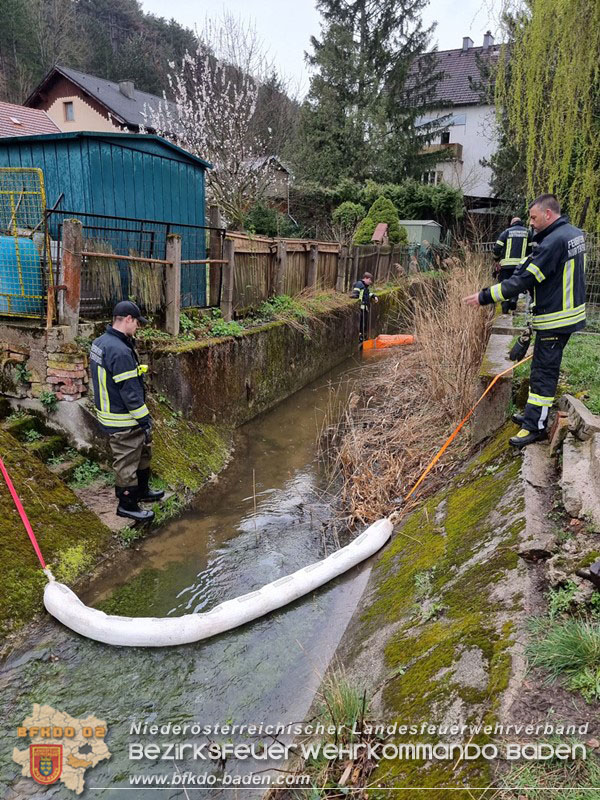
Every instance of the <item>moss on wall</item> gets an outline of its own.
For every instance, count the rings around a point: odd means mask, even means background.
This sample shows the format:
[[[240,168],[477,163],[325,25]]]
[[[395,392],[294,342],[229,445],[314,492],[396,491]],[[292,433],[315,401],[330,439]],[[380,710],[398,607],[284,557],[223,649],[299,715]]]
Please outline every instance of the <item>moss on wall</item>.
[[[107,546],[112,534],[92,512],[83,506],[75,494],[25,447],[4,431],[0,429],[0,452],[25,509],[37,538],[44,558],[56,577],[71,582],[81,575]],[[46,580],[20,518],[7,489],[3,486],[0,492],[0,551],[2,555],[2,590],[0,594],[0,634],[4,634],[24,623],[42,608],[42,595]]]
[[[373,570],[367,594],[369,604],[349,630],[342,649],[346,651],[352,674],[373,691],[379,691],[386,723],[411,724],[453,722],[493,724],[510,677],[515,630],[514,621],[522,610],[522,594],[518,584],[526,569],[517,554],[517,543],[525,525],[520,476],[520,459],[510,450],[507,440],[514,428],[506,426],[471,463],[453,479],[449,486],[424,503],[405,520]],[[382,762],[371,779],[372,785],[384,787],[473,787],[490,785],[489,761],[465,761],[455,766],[456,759],[429,761],[407,760]],[[397,743],[454,741],[466,743],[470,735],[447,737],[424,734],[396,739]],[[460,676],[459,661],[474,654],[482,667],[475,681]],[[359,666],[376,658],[383,663],[376,687],[372,669]],[[482,732],[474,735],[470,741],[482,745],[492,740]],[[428,792],[428,797],[445,800],[447,793],[443,790]],[[365,655],[376,640],[381,655]],[[385,791],[369,790],[369,797],[386,797]],[[462,797],[462,792],[452,792],[454,797]]]

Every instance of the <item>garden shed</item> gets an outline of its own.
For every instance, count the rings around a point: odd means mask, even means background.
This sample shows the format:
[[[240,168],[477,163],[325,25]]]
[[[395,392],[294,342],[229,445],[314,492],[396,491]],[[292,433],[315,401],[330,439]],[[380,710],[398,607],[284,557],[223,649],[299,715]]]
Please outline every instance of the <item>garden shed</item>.
[[[43,171],[47,208],[58,205],[49,218],[50,235],[57,240],[63,218],[78,217],[89,230],[104,231],[107,239],[113,237],[117,248],[119,231],[126,232],[132,242],[135,233],[139,233],[138,255],[164,257],[167,233],[179,233],[183,236],[182,259],[202,259],[206,252],[205,207],[205,176],[210,164],[156,135],[114,132],[72,132],[0,138],[0,167],[38,167]],[[206,305],[206,274],[203,265],[190,265],[182,269],[182,301],[185,306]]]
[[[425,240],[431,244],[439,244],[440,240],[441,225],[433,220],[399,220],[399,224],[406,229],[408,237],[409,244],[422,244]]]

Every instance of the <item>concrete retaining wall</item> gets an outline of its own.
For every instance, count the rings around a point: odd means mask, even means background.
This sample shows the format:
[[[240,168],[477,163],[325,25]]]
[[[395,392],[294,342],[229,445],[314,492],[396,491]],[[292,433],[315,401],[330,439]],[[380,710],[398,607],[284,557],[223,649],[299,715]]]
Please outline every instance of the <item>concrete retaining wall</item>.
[[[353,354],[358,354],[358,309],[356,301],[344,300],[340,308],[308,321],[304,330],[279,321],[269,323],[238,338],[180,343],[155,347],[149,355],[151,380],[154,391],[167,397],[175,409],[200,421],[215,422],[237,426],[275,405]],[[401,287],[380,292],[380,303],[372,308],[372,335],[397,329],[403,302],[419,296],[416,288]]]

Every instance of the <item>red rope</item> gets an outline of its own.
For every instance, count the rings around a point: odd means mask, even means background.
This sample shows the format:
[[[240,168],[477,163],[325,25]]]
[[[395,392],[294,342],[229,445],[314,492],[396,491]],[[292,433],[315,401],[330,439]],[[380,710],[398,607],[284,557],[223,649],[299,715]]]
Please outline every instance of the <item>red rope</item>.
[[[26,530],[32,543],[33,547],[43,569],[46,570],[46,565],[37,541],[34,533],[20,499],[12,483],[11,479],[1,458],[0,459],[0,469],[19,514]]]

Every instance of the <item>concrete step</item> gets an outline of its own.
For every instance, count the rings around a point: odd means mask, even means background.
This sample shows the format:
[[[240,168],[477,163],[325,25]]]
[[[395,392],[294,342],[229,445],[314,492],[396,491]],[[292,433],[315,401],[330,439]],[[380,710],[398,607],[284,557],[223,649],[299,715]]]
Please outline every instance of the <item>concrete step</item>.
[[[66,437],[58,434],[54,434],[32,442],[26,442],[25,447],[40,460],[45,462],[51,457],[63,452],[67,444]]]
[[[23,415],[11,419],[11,418],[6,419],[2,424],[2,428],[8,433],[21,441],[26,441],[25,436],[28,431],[34,430],[39,431],[39,420],[35,417],[31,415]]]

